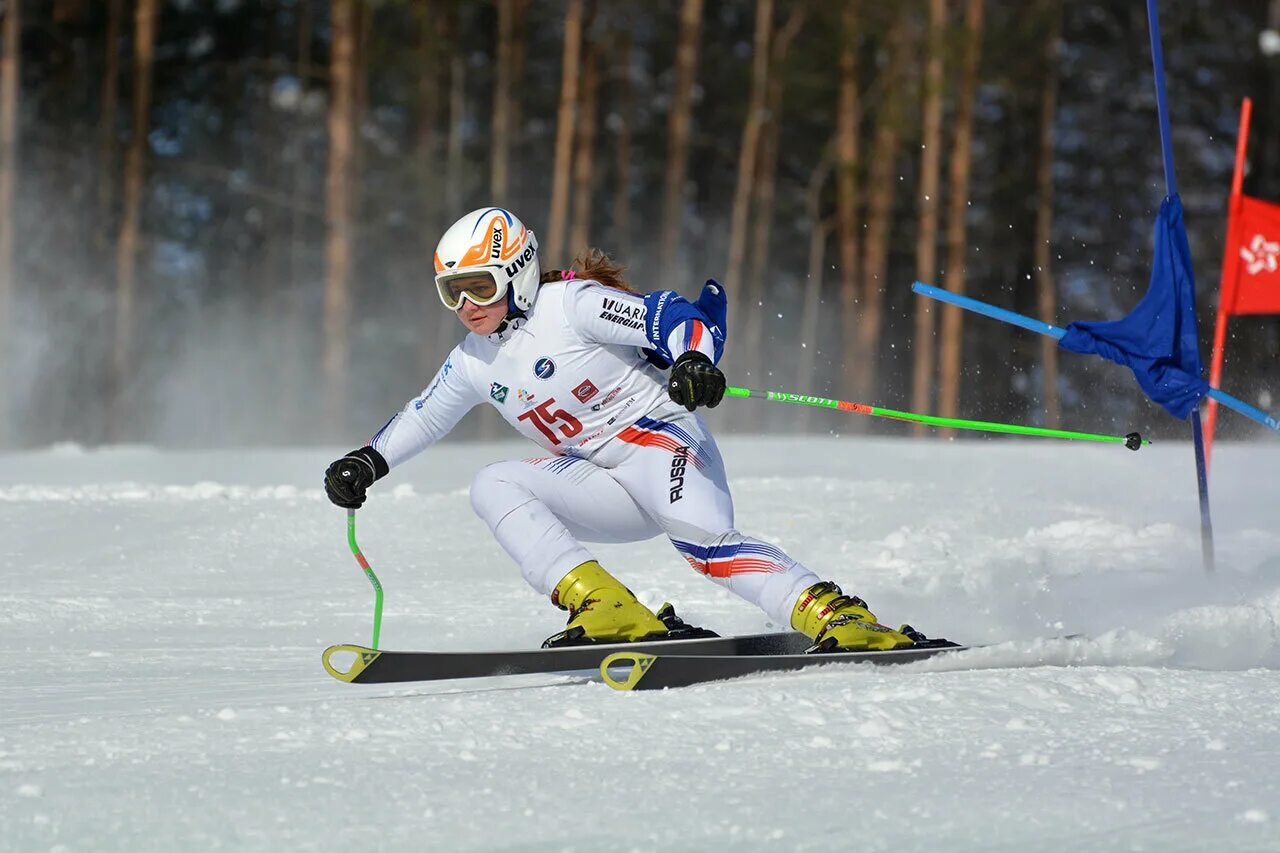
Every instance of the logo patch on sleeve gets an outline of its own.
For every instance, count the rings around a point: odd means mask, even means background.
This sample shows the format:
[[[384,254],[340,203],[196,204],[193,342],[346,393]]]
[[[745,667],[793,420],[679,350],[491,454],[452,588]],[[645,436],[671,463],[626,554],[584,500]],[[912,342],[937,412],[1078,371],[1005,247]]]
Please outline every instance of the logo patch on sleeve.
[[[508,395],[509,391],[508,387],[497,382],[491,384],[490,397],[500,404],[504,403]]]
[[[645,329],[645,308],[643,304],[630,304],[620,299],[605,297],[601,304],[602,310],[600,314],[600,318],[623,326],[641,331]]]
[[[586,403],[599,393],[598,388],[588,379],[587,379],[573,389],[574,396],[582,403]]]

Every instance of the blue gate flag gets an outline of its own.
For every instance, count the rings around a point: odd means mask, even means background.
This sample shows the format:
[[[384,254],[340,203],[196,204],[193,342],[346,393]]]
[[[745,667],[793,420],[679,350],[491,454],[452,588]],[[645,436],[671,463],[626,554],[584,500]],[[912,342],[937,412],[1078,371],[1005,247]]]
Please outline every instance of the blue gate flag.
[[[1116,321],[1078,322],[1069,325],[1059,343],[1062,348],[1082,354],[1096,354],[1130,368],[1147,396],[1176,418],[1184,420],[1210,388],[1203,379],[1195,317],[1194,280],[1180,197],[1172,193],[1162,202],[1155,228],[1153,265],[1148,292],[1126,317]]]

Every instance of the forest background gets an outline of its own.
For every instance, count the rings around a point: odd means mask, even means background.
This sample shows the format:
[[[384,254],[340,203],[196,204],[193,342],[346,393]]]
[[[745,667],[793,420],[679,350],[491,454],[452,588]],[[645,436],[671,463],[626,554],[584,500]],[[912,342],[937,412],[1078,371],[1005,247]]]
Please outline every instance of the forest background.
[[[1048,339],[947,309],[910,293],[917,278],[1056,323],[1120,317],[1146,291],[1152,226],[1164,189],[1144,5],[1136,0],[997,2],[993,0],[684,0],[647,4],[593,0],[262,0],[0,0],[0,447],[141,442],[185,447],[359,442],[424,386],[463,331],[433,292],[431,253],[442,230],[463,212],[489,203],[509,207],[539,234],[544,268],[562,266],[591,245],[615,255],[640,291],[669,287],[693,297],[706,277],[724,281],[730,292],[729,382],[946,415],[1185,439],[1190,430],[1144,399],[1125,369],[1056,351]],[[1196,271],[1202,352],[1208,358],[1241,97],[1255,99],[1247,194],[1280,201],[1280,0],[1180,0],[1161,9],[1175,158]],[[1232,321],[1224,389],[1267,410],[1280,398],[1280,319],[1253,316]],[[832,413],[730,400],[711,418],[722,430],[904,433],[902,425]],[[496,438],[504,427],[486,406],[464,423],[464,435]],[[1262,429],[1225,413],[1218,434],[1243,439]]]

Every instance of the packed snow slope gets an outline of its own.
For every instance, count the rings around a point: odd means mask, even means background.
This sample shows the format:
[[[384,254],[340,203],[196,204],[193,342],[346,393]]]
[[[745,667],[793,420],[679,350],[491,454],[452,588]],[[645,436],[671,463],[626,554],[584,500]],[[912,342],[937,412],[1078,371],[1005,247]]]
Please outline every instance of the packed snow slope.
[[[832,438],[725,441],[740,527],[777,544],[868,601],[883,620],[968,642],[1007,645],[898,669],[832,668],[655,693],[621,694],[585,677],[558,675],[384,686],[335,682],[319,665],[326,645],[370,642],[372,591],[346,547],[344,513],[325,501],[318,482],[337,450],[186,453],[129,448],[87,452],[71,447],[0,456],[0,528],[7,555],[0,568],[0,849],[7,851],[350,850],[812,850],[937,851],[1280,850],[1280,444],[1220,445],[1212,474],[1219,574],[1202,575],[1192,452],[1186,443],[1142,449],[1019,440],[953,443]],[[534,455],[528,444],[438,446],[380,483],[359,517],[358,540],[386,587],[384,649],[530,648],[563,625],[563,614],[532,593],[468,507],[467,483],[485,461]],[[690,571],[663,540],[599,549],[599,558],[651,605],[670,598],[686,618],[727,633],[767,629],[763,615]],[[1088,640],[1038,640],[1081,632]]]

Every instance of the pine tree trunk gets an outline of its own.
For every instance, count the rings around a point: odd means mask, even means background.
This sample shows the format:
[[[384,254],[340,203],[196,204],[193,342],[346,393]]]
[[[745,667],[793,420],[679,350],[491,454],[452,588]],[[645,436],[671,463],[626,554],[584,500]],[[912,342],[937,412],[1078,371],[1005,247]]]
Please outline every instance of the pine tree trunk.
[[[20,66],[21,0],[11,0],[5,4],[0,35],[0,447],[9,443],[10,404],[7,389],[8,359],[12,346],[10,334],[16,289],[14,275],[14,247],[13,224],[15,208],[14,199],[17,174],[18,108]]]
[[[836,116],[837,180],[837,220],[840,272],[840,311],[842,320],[843,370],[852,370],[858,358],[858,318],[862,309],[858,271],[859,237],[856,219],[858,204],[859,133],[860,105],[857,70],[857,0],[846,0],[842,14],[842,36],[839,60],[839,84]]]
[[[307,165],[304,157],[299,157],[292,169],[291,184],[290,267],[290,289],[296,287],[299,279],[304,243],[302,236],[303,220],[303,182]],[[311,44],[314,32],[314,13],[313,0],[300,0],[296,73],[304,92],[311,82]],[[294,310],[300,310],[300,300],[294,298]]]
[[[352,155],[348,187],[353,233],[358,230],[363,219],[364,183],[361,177],[365,174],[366,152],[363,130],[368,114],[368,58],[373,19],[373,0],[354,0],[356,37],[352,66],[353,105],[352,114]],[[359,266],[359,259],[353,256],[352,265]],[[353,242],[352,249],[354,254],[358,248]]]
[[[1049,32],[1044,53],[1046,63],[1045,76],[1042,87],[1037,172],[1037,194],[1038,200],[1035,231],[1034,261],[1039,315],[1044,322],[1053,323],[1055,319],[1056,292],[1051,263],[1051,246],[1054,191],[1053,177],[1054,135],[1058,82],[1058,59],[1063,10],[1061,0],[1045,0],[1045,9],[1050,21]],[[1042,388],[1046,428],[1058,428],[1060,421],[1060,403],[1057,389],[1058,373],[1058,348],[1056,340],[1044,335],[1041,341],[1042,369]]]
[[[811,175],[806,196],[806,216],[810,230],[806,284],[804,290],[799,331],[799,349],[794,385],[798,389],[816,389],[811,393],[817,393],[816,360],[819,344],[819,324],[822,299],[826,245],[832,224],[832,219],[823,219],[821,213],[822,192],[834,166],[829,147]],[[800,431],[808,431],[813,411],[812,407],[802,407],[796,415]]]
[[[515,0],[495,0],[497,11],[497,39],[491,139],[492,154],[490,180],[490,202],[500,206],[507,206],[511,204],[508,179],[510,158],[512,104],[511,91],[513,64]]]
[[[760,159],[754,194],[754,223],[748,280],[745,289],[747,306],[744,340],[750,357],[746,360],[747,375],[763,381],[768,356],[764,328],[765,316],[776,316],[776,312],[769,313],[765,307],[769,302],[765,287],[768,270],[769,248],[775,201],[777,168],[784,86],[783,68],[790,47],[802,27],[807,7],[802,4],[795,5],[786,23],[779,31],[773,45],[766,98],[766,122],[762,134]]]
[[[436,153],[439,135],[441,92],[447,88],[447,76],[442,70],[441,47],[445,42],[445,35],[442,31],[442,15],[434,0],[424,0],[415,6],[418,13],[417,90],[418,112],[417,154],[421,160],[421,171],[424,176],[438,175],[440,165]],[[440,225],[431,216],[440,204],[428,201],[424,206],[431,221],[428,230],[433,231]],[[426,194],[428,199],[434,199],[436,194],[433,186]],[[434,249],[434,239],[431,244]]]
[[[125,169],[123,211],[117,244],[116,273],[115,337],[112,366],[110,434],[116,441],[122,437],[124,411],[128,408],[128,384],[133,370],[132,347],[137,321],[135,307],[136,271],[146,147],[149,125],[154,44],[157,21],[157,0],[138,0],[135,12],[132,131]]]
[[[753,200],[750,220],[751,243],[743,288],[743,303],[746,307],[741,325],[740,346],[745,355],[739,362],[744,375],[757,387],[764,387],[767,363],[765,333],[765,318],[774,318],[777,312],[771,312],[765,284],[775,191],[779,137],[779,128],[772,118],[771,105],[766,111],[769,116],[762,130],[758,168],[753,188]],[[759,412],[757,416],[761,423],[769,419],[769,412]],[[768,89],[773,90],[773,78]]]
[[[421,173],[426,176],[439,175],[443,159],[442,152],[452,134],[445,134],[446,143],[443,147],[438,128],[451,123],[444,109],[448,104],[441,95],[449,88],[450,69],[443,46],[448,44],[447,17],[434,1],[421,6],[418,95],[420,115],[419,119],[418,152]],[[434,329],[434,333],[422,335],[417,363],[423,375],[430,376],[437,370],[451,347],[450,341],[457,322],[435,296],[434,273],[434,250],[451,216],[457,216],[461,211],[446,210],[435,183],[428,176],[423,194],[424,222],[420,232],[425,263],[419,285],[429,289],[430,295],[422,300],[422,321],[424,329]]]
[[[55,25],[65,25],[78,23],[85,9],[84,0],[54,0],[52,18]]]
[[[260,379],[273,400],[280,401],[280,417],[296,409],[287,397],[299,384],[286,374],[286,367],[289,356],[284,326],[288,296],[289,267],[287,242],[273,238],[287,231],[289,211],[278,203],[263,205],[260,212],[263,232],[267,237],[256,246],[252,256],[245,259],[257,303],[254,307],[259,317],[271,323],[273,332],[269,341],[264,342],[269,368],[263,370]],[[270,109],[269,99],[260,126],[254,130],[266,146],[259,156],[268,165],[266,189],[280,200],[288,199],[288,160],[285,139],[290,122],[281,110]],[[275,45],[276,26],[274,17],[267,36],[261,41],[259,61],[263,67],[272,67],[277,53]]]
[[[757,161],[766,104],[770,49],[773,26],[773,0],[757,0],[751,81],[746,115],[744,121],[731,215],[728,258],[724,283],[729,304],[728,314],[731,339],[741,323],[739,319],[748,303],[743,292],[743,272],[752,183],[756,175]]]
[[[526,28],[529,0],[513,0],[513,30],[514,34],[511,55],[511,78],[513,87],[524,84],[524,71],[527,49]],[[507,144],[509,162],[522,162],[523,119],[522,106],[523,98],[513,96],[510,100],[509,137]],[[508,195],[513,199],[512,204],[519,202],[522,210],[524,206],[524,185],[522,181],[523,171],[518,169],[508,175]]]
[[[305,269],[308,218],[304,211],[307,206],[306,180],[311,166],[306,155],[307,146],[294,143],[295,159],[289,171],[289,210],[287,272],[284,284],[285,309],[280,331],[284,338],[282,373],[286,382],[284,394],[286,427],[298,435],[305,435],[311,431],[312,418],[306,417],[306,406],[302,405],[304,383],[299,381],[309,373],[308,367],[313,361],[307,352],[309,322],[306,315],[307,273]],[[312,86],[312,45],[315,29],[315,0],[300,0],[298,7],[298,23],[295,72],[303,94]],[[301,128],[291,123],[285,132],[302,133]]]
[[[442,76],[447,78],[447,116],[444,123],[448,129],[444,147],[444,160],[447,173],[445,198],[434,228],[428,238],[427,251],[433,254],[436,244],[447,228],[466,211],[461,209],[462,151],[462,131],[465,121],[465,69],[461,51],[449,49],[462,30],[458,4],[444,0],[442,14],[438,15],[438,49],[436,53]],[[429,357],[424,367],[424,375],[429,377],[441,366],[459,336],[459,323],[454,313],[447,310],[433,294],[429,310],[433,310],[435,322],[434,341],[428,343]],[[434,262],[431,267],[433,280],[429,286],[434,290]]]
[[[921,167],[921,180],[919,192],[919,221],[916,251],[916,278],[927,283],[937,282],[937,263],[938,199],[941,152],[941,123],[943,103],[943,39],[946,20],[946,0],[930,0],[929,32],[926,71],[924,80]],[[915,299],[915,319],[912,346],[914,360],[911,404],[914,411],[927,413],[931,406],[934,375],[935,327],[931,302],[924,296]],[[915,424],[912,433],[918,437],[925,435],[923,425]]]
[[[583,14],[583,0],[567,0],[560,95],[557,122],[551,205],[548,221],[548,239],[541,252],[543,264],[548,268],[560,267],[566,260],[564,250],[570,187],[571,165],[578,94]]]
[[[703,0],[683,0],[676,56],[676,78],[668,124],[668,137],[660,250],[660,287],[671,288],[676,286],[678,257],[683,224],[683,215],[688,162],[693,90],[696,80]]]
[[[99,128],[99,158],[96,179],[98,219],[97,239],[99,250],[104,251],[109,241],[110,225],[114,220],[116,149],[119,81],[119,38],[120,26],[123,15],[123,0],[109,0],[105,51],[105,64],[101,95],[102,109]]]
[[[354,153],[354,114],[356,107],[355,57],[357,34],[356,0],[332,0],[329,73],[330,81],[330,101],[328,117],[328,159],[325,189],[325,227],[324,345],[323,366],[329,424],[344,427],[341,417],[347,392],[350,353],[349,330],[349,285],[353,235],[352,224],[353,217],[351,183]]]
[[[888,266],[889,240],[895,194],[898,186],[896,165],[901,146],[903,115],[902,93],[912,44],[906,16],[900,13],[893,23],[888,38],[889,64],[882,81],[882,90],[869,166],[867,197],[867,223],[862,260],[863,303],[859,312],[853,368],[853,387],[859,399],[873,404],[879,400],[879,352]]]
[[[631,240],[631,199],[630,195],[632,140],[631,125],[634,109],[634,96],[631,71],[632,52],[631,15],[623,18],[618,34],[618,43],[616,72],[617,98],[615,156],[615,189],[613,211],[614,250],[618,257],[626,258],[630,256]]]
[[[462,214],[464,169],[462,132],[466,119],[465,57],[463,51],[446,48],[449,58],[449,102],[448,133],[446,145],[445,212],[442,223],[444,228]],[[447,3],[443,23],[445,34],[444,43],[448,45],[461,34],[461,9],[456,3]]]
[[[598,50],[593,47],[588,47],[585,58],[581,87],[573,168],[573,188],[572,221],[568,251],[570,257],[586,251],[590,246],[591,223],[594,177],[594,151],[597,128]]]
[[[955,138],[950,161],[950,186],[948,199],[947,260],[942,285],[955,294],[964,294],[966,285],[966,222],[969,200],[974,103],[982,41],[984,0],[968,0],[964,28],[964,41],[959,96],[955,120]],[[943,308],[939,368],[939,414],[944,417],[957,417],[961,380],[963,311],[954,305]],[[946,430],[940,435],[949,439],[954,431]]]

